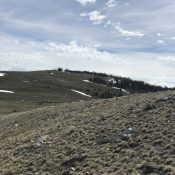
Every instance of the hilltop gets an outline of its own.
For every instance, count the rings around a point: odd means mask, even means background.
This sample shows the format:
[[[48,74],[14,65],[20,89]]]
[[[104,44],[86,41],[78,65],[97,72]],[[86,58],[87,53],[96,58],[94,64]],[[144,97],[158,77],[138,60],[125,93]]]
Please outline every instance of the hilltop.
[[[35,108],[47,106],[58,105],[62,103],[68,103],[82,100],[101,99],[124,96],[130,94],[163,91],[169,89],[158,86],[150,85],[144,82],[140,81],[135,81],[127,78],[100,73],[84,71],[78,71],[64,70],[60,68],[57,70],[38,71],[30,72],[6,72],[0,73],[0,114],[7,114],[15,112],[20,112],[30,110]]]
[[[5,175],[93,175],[175,175],[175,131],[174,127],[175,121],[174,115],[175,99],[175,91],[166,91],[169,89],[158,86],[150,85],[144,82],[132,80],[128,78],[114,76],[101,73],[64,70],[60,69],[54,70],[27,72],[1,72],[0,75],[0,168],[0,174]]]
[[[137,175],[144,175],[148,174],[155,175],[175,175],[175,130],[174,126],[175,122],[175,91],[167,91],[163,92],[138,94],[108,99],[95,99],[88,101],[84,101],[60,104],[59,106],[53,106],[35,109],[28,112],[14,113],[9,115],[5,115],[0,118],[0,150],[1,154],[0,159],[0,174],[5,175],[57,175]]]

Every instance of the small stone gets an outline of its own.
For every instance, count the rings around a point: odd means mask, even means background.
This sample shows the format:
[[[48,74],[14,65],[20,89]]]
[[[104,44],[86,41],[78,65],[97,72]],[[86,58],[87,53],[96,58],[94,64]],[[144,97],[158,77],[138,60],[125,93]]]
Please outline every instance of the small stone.
[[[158,164],[157,164],[154,162],[148,162],[150,163],[146,163],[141,166],[141,170],[142,169],[144,175],[151,174],[149,173],[154,173],[159,171],[159,167]]]

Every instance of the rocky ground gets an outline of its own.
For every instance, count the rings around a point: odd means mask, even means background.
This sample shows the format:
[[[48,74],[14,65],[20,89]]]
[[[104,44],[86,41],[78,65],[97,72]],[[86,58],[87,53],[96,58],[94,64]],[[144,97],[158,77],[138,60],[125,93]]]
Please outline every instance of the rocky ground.
[[[2,116],[0,119],[0,174],[5,175],[96,175],[175,175],[175,91],[166,91],[168,92],[142,94],[138,95],[133,95],[104,100],[96,100],[76,102],[41,108],[27,112],[18,113]]]

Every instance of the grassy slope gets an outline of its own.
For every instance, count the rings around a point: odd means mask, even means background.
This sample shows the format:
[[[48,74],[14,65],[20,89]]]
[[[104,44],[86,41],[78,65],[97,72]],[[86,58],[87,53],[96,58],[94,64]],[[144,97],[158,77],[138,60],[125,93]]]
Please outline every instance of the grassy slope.
[[[120,91],[109,87],[105,87],[97,84],[83,82],[82,80],[89,79],[92,75],[85,74],[81,73],[70,73],[54,71],[38,71],[36,72],[7,72],[7,75],[3,77],[0,77],[0,90],[7,90],[14,91],[16,94],[10,94],[0,93],[0,114],[5,114],[13,112],[19,112],[29,110],[33,108],[41,107],[50,105],[54,105],[56,103],[70,102],[82,100],[90,100],[91,98],[81,95],[71,91],[73,89],[81,91],[88,94],[93,95],[95,92],[102,93],[107,90],[111,91],[112,93],[117,95]]]
[[[162,174],[167,175],[174,175],[175,171],[175,120],[174,116],[175,110],[175,91],[168,92],[142,94],[110,99],[75,102],[68,104],[62,104],[58,107],[48,107],[18,114],[13,114],[0,118],[0,174],[5,175],[21,175],[25,174],[54,175],[62,174],[67,175],[71,174],[80,175],[133,175],[150,174],[158,175]],[[125,140],[118,136],[128,128],[132,128],[136,132],[129,139]],[[105,138],[107,143],[101,144]],[[152,171],[152,173],[147,172]]]

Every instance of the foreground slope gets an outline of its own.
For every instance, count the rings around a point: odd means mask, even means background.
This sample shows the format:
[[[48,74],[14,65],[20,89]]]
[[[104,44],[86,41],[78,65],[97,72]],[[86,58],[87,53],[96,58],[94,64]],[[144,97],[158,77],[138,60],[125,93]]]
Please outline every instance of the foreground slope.
[[[175,171],[175,91],[166,91],[166,92],[135,95],[103,100],[95,100],[83,102],[74,102],[70,104],[62,104],[59,106],[53,106],[34,110],[30,112],[25,112],[1,117],[0,122],[0,174],[5,175],[32,175],[36,174],[43,175],[67,175],[71,174],[80,175],[89,175],[93,174],[102,175],[124,175],[155,174],[160,175],[167,174],[174,175]]]

